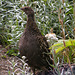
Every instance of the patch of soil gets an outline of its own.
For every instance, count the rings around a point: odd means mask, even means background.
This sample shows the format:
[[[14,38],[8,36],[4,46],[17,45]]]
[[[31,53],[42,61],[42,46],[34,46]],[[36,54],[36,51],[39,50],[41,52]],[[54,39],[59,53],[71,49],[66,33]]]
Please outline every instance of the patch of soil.
[[[12,74],[18,75],[22,75],[22,73],[26,75],[28,74],[26,73],[31,73],[30,67],[28,67],[28,65],[21,59],[15,56],[11,56],[11,57],[6,54],[7,50],[8,49],[2,48],[1,44],[0,46],[0,75],[12,75],[10,74],[14,75]]]
[[[12,56],[11,57],[7,55],[6,53],[8,49],[4,48],[0,45],[0,75],[33,75],[33,74],[31,70],[30,67],[28,67],[27,63],[24,62],[25,61],[15,56]],[[71,65],[72,68],[73,74],[72,74],[71,70],[68,64],[65,65],[64,63],[62,66],[59,66],[60,69],[60,71],[62,75],[66,75],[66,73],[68,73],[68,75],[75,75],[75,64]],[[38,74],[35,75],[52,75],[52,74],[50,74],[51,72],[49,72],[49,74],[42,74],[46,72],[41,71],[41,72],[37,72]],[[55,74],[58,75],[58,74]],[[53,74],[54,75],[54,74]]]

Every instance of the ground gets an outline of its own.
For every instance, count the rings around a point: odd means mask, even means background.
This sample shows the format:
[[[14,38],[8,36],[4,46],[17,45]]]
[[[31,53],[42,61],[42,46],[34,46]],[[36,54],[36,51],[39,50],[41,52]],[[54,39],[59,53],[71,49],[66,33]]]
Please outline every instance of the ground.
[[[0,75],[22,75],[23,74],[28,75],[28,73],[32,73],[30,71],[30,67],[28,67],[28,65],[21,59],[15,56],[9,56],[6,54],[7,50],[8,49],[3,48],[0,44]]]
[[[32,71],[31,71],[30,67],[28,67],[27,63],[24,63],[26,62],[22,60],[24,59],[21,59],[15,56],[8,56],[6,53],[8,49],[4,48],[0,45],[0,75],[33,75]],[[60,71],[62,75],[67,75],[65,74],[68,73],[68,75],[72,75],[71,70],[69,66],[69,65],[66,64],[65,66],[64,63],[62,67],[61,65]],[[75,64],[72,64],[71,67],[72,67],[73,75],[75,75]],[[40,75],[42,75],[41,73]],[[62,74],[62,73],[63,73],[64,74]],[[57,75],[57,74],[56,73],[56,75]]]

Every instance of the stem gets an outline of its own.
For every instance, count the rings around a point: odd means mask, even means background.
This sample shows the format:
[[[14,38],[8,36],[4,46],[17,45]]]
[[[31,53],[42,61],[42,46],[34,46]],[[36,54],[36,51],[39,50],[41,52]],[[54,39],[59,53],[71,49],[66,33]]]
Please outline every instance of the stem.
[[[74,5],[73,13],[74,17],[73,15],[74,19],[74,33],[73,31],[74,38],[75,40],[75,1],[73,0],[73,7]]]
[[[60,13],[62,12],[58,12],[59,22],[61,23],[62,29],[63,39],[65,39],[65,36],[63,24],[63,20],[60,19]],[[61,10],[60,8],[59,11]]]

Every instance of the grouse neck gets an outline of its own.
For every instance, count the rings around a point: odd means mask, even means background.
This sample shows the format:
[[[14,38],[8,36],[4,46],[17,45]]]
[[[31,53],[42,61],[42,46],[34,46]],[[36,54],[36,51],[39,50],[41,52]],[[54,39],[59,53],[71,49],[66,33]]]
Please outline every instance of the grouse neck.
[[[35,28],[36,26],[34,18],[34,15],[28,15],[27,17],[27,21],[26,28],[29,30],[31,30]]]
[[[34,16],[35,15],[28,15],[27,18],[27,26],[26,24],[27,29],[31,29],[37,24],[33,24],[35,23]]]
[[[30,20],[34,21],[34,14],[30,14],[32,15],[28,15],[28,21],[32,21]]]
[[[41,34],[37,26],[35,21],[34,15],[29,15],[29,16],[27,16],[27,25],[26,26],[26,28],[31,34],[34,34],[35,33],[36,35],[38,34],[39,35]],[[37,33],[37,34],[36,33]]]

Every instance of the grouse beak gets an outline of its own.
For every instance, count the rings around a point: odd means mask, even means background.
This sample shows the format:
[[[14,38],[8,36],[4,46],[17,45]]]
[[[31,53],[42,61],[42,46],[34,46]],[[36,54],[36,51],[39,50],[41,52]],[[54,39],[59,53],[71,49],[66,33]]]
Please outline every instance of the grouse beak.
[[[23,10],[26,9],[24,8],[26,7],[23,7],[19,9]]]

